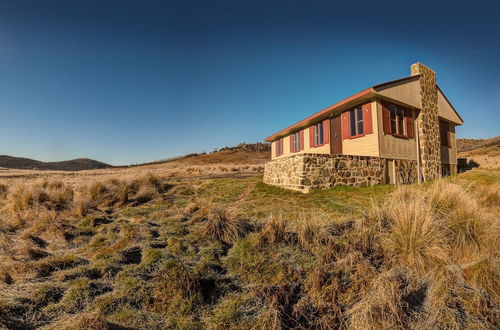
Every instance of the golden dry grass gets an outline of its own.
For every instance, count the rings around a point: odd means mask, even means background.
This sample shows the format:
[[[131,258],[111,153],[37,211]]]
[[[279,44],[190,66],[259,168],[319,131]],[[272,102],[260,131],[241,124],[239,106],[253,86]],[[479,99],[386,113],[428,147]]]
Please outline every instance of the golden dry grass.
[[[3,178],[0,185],[0,325],[8,328],[25,327],[110,329],[119,327],[140,328],[219,329],[226,328],[409,329],[450,328],[495,328],[498,322],[499,292],[499,251],[500,177],[497,172],[476,170],[457,176],[417,186],[352,188],[341,187],[305,195],[263,185],[258,177],[243,179],[240,172],[219,180],[219,171],[210,177],[172,177],[162,164],[143,167],[97,171],[67,175],[59,173]]]

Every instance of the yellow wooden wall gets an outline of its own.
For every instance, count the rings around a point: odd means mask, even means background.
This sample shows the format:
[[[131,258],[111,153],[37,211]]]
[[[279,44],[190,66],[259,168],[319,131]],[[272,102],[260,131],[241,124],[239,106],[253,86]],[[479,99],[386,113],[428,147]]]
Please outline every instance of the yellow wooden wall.
[[[373,133],[365,135],[365,136],[352,139],[347,139],[343,140],[342,146],[343,150],[343,154],[349,155],[370,156],[374,156],[379,157],[379,153],[378,136],[380,134],[378,128],[379,124],[377,112],[377,102],[373,100],[371,105],[372,115],[372,123]]]

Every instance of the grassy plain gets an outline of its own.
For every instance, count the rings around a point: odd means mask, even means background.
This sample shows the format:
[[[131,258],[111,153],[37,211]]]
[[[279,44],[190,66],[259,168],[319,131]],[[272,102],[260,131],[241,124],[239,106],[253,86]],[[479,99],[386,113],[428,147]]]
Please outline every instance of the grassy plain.
[[[229,152],[146,166],[77,172],[2,171],[0,182],[0,325],[9,328],[86,329],[227,329],[345,328],[356,329],[496,328],[498,324],[499,290],[499,256],[500,172],[495,169],[478,169],[427,184],[399,187],[384,185],[362,188],[340,187],[303,194],[265,185],[261,180],[262,163],[268,156],[264,152],[252,155]]]

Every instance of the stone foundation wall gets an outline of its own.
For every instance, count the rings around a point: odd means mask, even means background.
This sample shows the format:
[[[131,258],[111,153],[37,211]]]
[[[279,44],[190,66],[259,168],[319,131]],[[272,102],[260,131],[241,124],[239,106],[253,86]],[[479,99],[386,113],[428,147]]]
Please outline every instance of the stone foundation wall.
[[[404,160],[394,159],[395,173],[395,184],[409,184],[414,183],[418,181],[417,174],[417,161],[409,160]]]
[[[378,157],[341,155],[311,154],[299,154],[273,160],[266,163],[264,170],[264,183],[298,191],[307,192],[311,189],[319,189],[342,185],[361,186],[370,186],[385,183],[386,160]],[[395,160],[396,184],[409,184],[417,181],[417,162],[408,160]]]
[[[304,170],[305,164],[303,159],[305,154],[300,155],[296,155],[284,157],[269,161],[265,164],[264,171],[263,181],[268,184],[294,190],[302,190],[306,188],[302,185],[302,181],[304,174]]]
[[[264,182],[268,184],[274,185],[290,189],[306,192],[310,189],[325,188],[341,185],[364,186],[369,186],[384,183],[385,177],[385,162],[382,158],[363,156],[335,155],[309,154],[302,154],[278,159],[266,163],[264,171]]]

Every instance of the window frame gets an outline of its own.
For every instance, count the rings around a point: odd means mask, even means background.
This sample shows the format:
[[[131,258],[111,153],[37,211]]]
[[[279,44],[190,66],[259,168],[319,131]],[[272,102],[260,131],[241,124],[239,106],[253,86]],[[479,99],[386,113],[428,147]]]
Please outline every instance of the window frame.
[[[364,120],[365,120],[363,112],[363,108],[364,107],[360,106],[353,109],[349,110],[349,138],[356,138],[361,137],[366,135],[364,128]],[[361,114],[361,119],[359,118],[359,114]],[[361,131],[359,126],[361,123]],[[353,127],[355,131],[353,135]]]
[[[300,137],[300,130],[299,132],[295,132],[291,134],[291,138],[293,139],[292,144],[292,152],[296,152],[300,151],[300,142],[301,144]]]
[[[276,157],[278,157],[282,155],[283,155],[283,149],[282,138],[281,138],[277,140],[276,141]]]
[[[393,104],[392,103],[389,107],[390,114],[391,130],[391,134],[393,135],[397,135],[398,130],[397,125],[398,120],[397,115],[397,106]]]
[[[402,107],[397,107],[396,114],[397,112],[397,135],[404,136],[406,136],[405,118],[404,113],[404,108]]]
[[[315,124],[314,127],[314,146],[317,147],[322,146],[325,144],[324,141],[324,126],[322,121],[320,122]]]
[[[391,103],[386,103],[385,107],[389,110],[390,116],[390,126],[391,133],[383,133],[389,135],[400,138],[409,139],[414,139],[407,136],[407,131],[405,113],[405,109],[409,109],[402,106]],[[411,111],[413,115],[413,110],[411,110]]]

